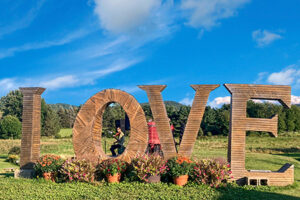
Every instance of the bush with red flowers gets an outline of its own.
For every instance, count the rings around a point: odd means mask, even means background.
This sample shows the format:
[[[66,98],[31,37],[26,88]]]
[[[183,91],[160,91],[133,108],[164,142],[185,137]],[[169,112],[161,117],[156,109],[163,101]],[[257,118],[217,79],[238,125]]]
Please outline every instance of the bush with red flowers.
[[[193,162],[188,158],[186,157],[179,156],[177,157],[172,158],[167,161],[168,172],[171,176],[172,177],[178,177],[182,175],[186,175],[189,174],[191,167]]]
[[[73,181],[84,182],[93,182],[94,180],[95,167],[94,167],[92,163],[85,160],[80,160],[73,158],[69,158],[71,159],[67,159],[63,164],[60,170],[61,175],[63,176],[64,180],[69,182]]]
[[[121,174],[126,170],[127,164],[126,162],[119,159],[109,159],[102,161],[97,167],[97,171],[102,174],[106,175],[110,175],[112,176],[116,174]]]
[[[58,171],[61,167],[63,163],[63,158],[62,160],[60,156],[52,155],[45,155],[41,157],[40,158],[36,164],[35,164],[34,168],[37,174],[37,175],[41,175],[42,173],[53,172],[58,172]]]
[[[139,179],[146,182],[149,182],[149,177],[154,176],[159,176],[165,173],[167,168],[166,163],[162,158],[160,155],[156,155],[155,154],[151,155],[148,155],[138,156],[132,160],[132,164],[136,172]]]
[[[218,187],[223,183],[227,182],[228,179],[233,178],[230,174],[231,174],[230,166],[228,163],[217,160],[205,159],[199,161],[195,163],[193,168],[190,174],[191,177],[196,183],[201,184],[207,184],[211,186],[212,187]]]

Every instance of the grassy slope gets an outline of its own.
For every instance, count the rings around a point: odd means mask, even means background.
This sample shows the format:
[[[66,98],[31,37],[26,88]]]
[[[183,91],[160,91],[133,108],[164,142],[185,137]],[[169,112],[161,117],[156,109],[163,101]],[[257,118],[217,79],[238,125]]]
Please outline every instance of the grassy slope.
[[[247,137],[246,145],[247,144],[246,150],[247,154],[246,161],[246,169],[262,169],[277,170],[284,164],[288,162],[295,164],[295,184],[292,186],[280,188],[271,188],[272,193],[277,193],[300,197],[300,135],[298,134],[293,136],[286,134],[277,138],[265,137]],[[193,155],[194,158],[205,158],[226,157],[227,153],[227,137],[204,137],[197,140]],[[64,157],[74,156],[73,149],[71,138],[56,139],[42,138],[41,154],[45,154],[49,153],[62,155]],[[0,140],[0,152],[3,156],[0,159],[0,170],[4,168],[10,168],[10,164],[4,162],[4,155],[7,153],[8,149],[15,145],[20,145],[20,141],[16,140]],[[6,182],[16,186],[24,182],[15,182],[15,180],[5,179],[6,180],[0,179],[0,182]],[[70,186],[63,184],[56,185],[51,187],[58,189],[60,186],[62,190],[71,187],[77,187],[77,186]],[[83,190],[95,190],[89,185],[85,184],[78,186],[79,187],[83,187]],[[31,188],[37,182],[26,180],[26,182]],[[70,130],[64,130],[66,137],[68,137],[71,132]],[[109,147],[113,140],[111,139],[107,139],[107,147]],[[220,191],[219,195],[225,198],[224,194]],[[285,196],[278,196],[284,200]],[[239,191],[239,189],[234,189],[234,191]],[[149,187],[147,186],[136,186],[141,187]],[[42,187],[42,185],[36,187]],[[261,192],[257,192],[261,195]],[[93,195],[90,196],[92,199]]]

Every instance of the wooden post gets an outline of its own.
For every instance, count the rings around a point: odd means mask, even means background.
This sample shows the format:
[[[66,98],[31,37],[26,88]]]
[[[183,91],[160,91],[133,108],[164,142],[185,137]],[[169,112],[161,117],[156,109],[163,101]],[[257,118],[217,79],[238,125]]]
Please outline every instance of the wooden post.
[[[21,149],[20,166],[21,170],[32,170],[35,162],[39,159],[40,153],[40,145],[41,123],[41,95],[45,90],[45,88],[35,87],[28,87],[24,88],[19,88],[23,94],[23,103],[22,126],[22,132]]]

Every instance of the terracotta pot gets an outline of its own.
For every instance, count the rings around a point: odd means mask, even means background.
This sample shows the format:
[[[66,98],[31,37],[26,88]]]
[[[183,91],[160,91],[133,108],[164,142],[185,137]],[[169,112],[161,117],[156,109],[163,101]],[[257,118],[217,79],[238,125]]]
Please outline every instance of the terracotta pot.
[[[159,183],[161,178],[159,175],[155,175],[157,176],[150,176],[148,179],[148,183]]]
[[[119,183],[120,182],[121,174],[119,173],[112,175],[108,174],[107,177],[106,175],[108,183]]]
[[[187,185],[188,179],[188,175],[182,175],[178,177],[174,177],[174,184],[181,186],[185,185],[186,183]]]
[[[55,178],[54,173],[50,172],[44,172],[43,174],[43,178],[46,180],[50,180],[54,182],[55,180]]]

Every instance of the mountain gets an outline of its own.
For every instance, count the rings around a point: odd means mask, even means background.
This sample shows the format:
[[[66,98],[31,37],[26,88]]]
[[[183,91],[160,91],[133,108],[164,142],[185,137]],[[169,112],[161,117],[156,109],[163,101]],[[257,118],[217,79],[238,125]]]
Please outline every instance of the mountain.
[[[177,110],[179,110],[182,106],[186,106],[182,104],[174,101],[164,101],[165,105],[167,106],[171,106],[175,108]],[[149,105],[148,101],[147,103],[141,103],[141,105]]]
[[[55,104],[48,104],[50,107],[56,111],[57,111],[61,108],[68,110],[72,109],[75,110],[79,108],[79,106],[72,105],[63,103],[57,103]]]
[[[75,110],[79,108],[79,106],[72,105],[63,103],[58,103],[54,104],[48,104],[50,107],[56,111],[57,111],[61,108],[69,110],[70,109],[71,109]],[[178,110],[181,108],[179,107],[186,106],[182,104],[174,101],[164,101],[165,105],[167,106],[171,106],[175,108],[177,110]],[[149,103],[147,102],[145,103],[141,103],[141,105],[149,105]]]

